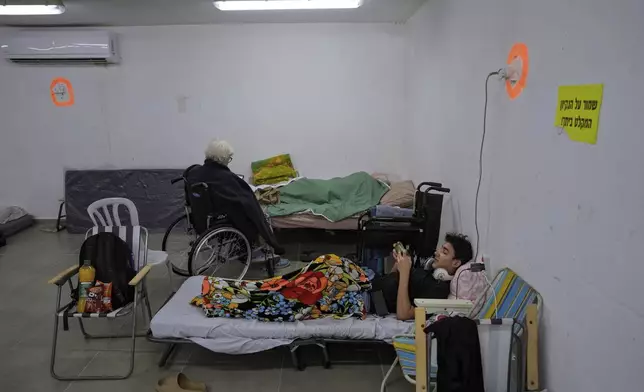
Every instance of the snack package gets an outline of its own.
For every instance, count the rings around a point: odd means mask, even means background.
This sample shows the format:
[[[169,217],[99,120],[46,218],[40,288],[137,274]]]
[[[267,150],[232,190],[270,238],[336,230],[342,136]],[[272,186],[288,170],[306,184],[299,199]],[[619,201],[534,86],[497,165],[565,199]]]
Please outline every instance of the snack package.
[[[96,281],[96,286],[102,286],[103,290],[102,297],[102,312],[110,312],[113,310],[112,305],[112,283],[105,283],[100,281]]]
[[[102,312],[103,304],[102,300],[103,294],[103,286],[95,286],[88,289],[88,295],[86,300],[85,309],[84,311],[88,313],[98,313]]]

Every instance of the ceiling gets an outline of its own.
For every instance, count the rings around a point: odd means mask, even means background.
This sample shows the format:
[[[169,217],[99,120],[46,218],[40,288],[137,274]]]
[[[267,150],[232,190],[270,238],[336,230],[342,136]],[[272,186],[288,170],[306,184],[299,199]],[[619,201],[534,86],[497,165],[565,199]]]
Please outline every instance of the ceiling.
[[[367,0],[359,9],[343,10],[283,11],[223,12],[216,9],[211,0],[63,0],[67,10],[63,15],[43,16],[0,16],[0,25],[30,26],[69,25],[111,26],[195,24],[242,23],[321,22],[402,22],[407,20],[426,0]]]

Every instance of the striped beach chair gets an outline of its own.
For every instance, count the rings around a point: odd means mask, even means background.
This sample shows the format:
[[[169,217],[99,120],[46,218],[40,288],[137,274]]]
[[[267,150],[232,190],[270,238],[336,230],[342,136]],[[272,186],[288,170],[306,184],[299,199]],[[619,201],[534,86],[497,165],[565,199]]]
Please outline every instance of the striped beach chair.
[[[476,321],[478,325],[511,325],[515,338],[520,339],[525,329],[525,323],[528,305],[536,305],[538,318],[541,313],[542,299],[539,293],[508,267],[499,272],[488,288],[474,304],[472,310],[468,316]],[[385,376],[381,386],[381,392],[385,392],[388,379],[399,362],[405,379],[412,384],[416,384],[417,369],[416,352],[416,340],[414,334],[393,336],[393,345],[397,355],[396,359]],[[513,368],[516,375],[513,380],[508,379],[508,390],[516,390],[516,384],[522,379],[523,357],[520,344],[515,344],[510,359],[509,367]],[[430,375],[429,379],[434,383],[436,379],[437,370],[435,358],[435,352],[433,352],[429,367]]]
[[[140,226],[112,226],[108,227],[94,227],[86,233],[86,239],[101,232],[109,232],[121,238],[128,246],[132,253],[132,267],[137,273],[128,285],[135,287],[133,301],[120,308],[108,313],[83,313],[75,312],[77,302],[73,299],[65,305],[61,306],[61,298],[63,286],[68,285],[72,294],[75,290],[72,278],[79,272],[79,265],[74,265],[53,278],[48,282],[59,287],[56,305],[54,331],[50,367],[50,372],[53,377],[59,380],[71,381],[76,380],[105,380],[124,379],[130,376],[133,370],[136,336],[146,336],[142,333],[137,335],[136,328],[136,315],[140,301],[144,305],[149,321],[152,316],[147,290],[145,283],[145,277],[149,271],[151,266],[147,264],[147,251],[148,233],[146,229]],[[130,355],[130,366],[126,374],[110,376],[61,376],[56,373],[55,366],[59,321],[63,321],[64,330],[68,330],[68,321],[71,317],[77,319],[82,333],[86,339],[127,338],[131,338]],[[121,334],[96,335],[88,333],[82,320],[88,318],[109,320],[127,316],[131,317],[132,327],[131,333]]]
[[[542,299],[539,293],[513,271],[509,268],[505,268],[499,272],[495,278],[491,283],[491,287],[475,302],[472,313],[470,313],[470,317],[475,319],[512,318],[516,320],[517,324],[517,330],[524,322],[529,304],[536,304],[539,314],[541,313]]]

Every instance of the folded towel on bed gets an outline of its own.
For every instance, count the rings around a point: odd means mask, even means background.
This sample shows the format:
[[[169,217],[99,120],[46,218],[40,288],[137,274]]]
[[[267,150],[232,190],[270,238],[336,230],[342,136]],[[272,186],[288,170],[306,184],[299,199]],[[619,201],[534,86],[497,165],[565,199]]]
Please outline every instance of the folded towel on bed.
[[[358,172],[345,177],[341,177],[325,180],[304,178],[280,188],[280,203],[267,207],[267,211],[270,216],[284,216],[302,212],[309,212],[316,215],[325,217],[329,221],[336,222],[367,210],[378,204],[380,200],[389,189],[387,185],[375,179],[366,172]]]
[[[289,180],[297,177],[297,172],[294,167],[289,154],[284,154],[251,163],[252,177],[252,183],[255,185],[274,184]]]

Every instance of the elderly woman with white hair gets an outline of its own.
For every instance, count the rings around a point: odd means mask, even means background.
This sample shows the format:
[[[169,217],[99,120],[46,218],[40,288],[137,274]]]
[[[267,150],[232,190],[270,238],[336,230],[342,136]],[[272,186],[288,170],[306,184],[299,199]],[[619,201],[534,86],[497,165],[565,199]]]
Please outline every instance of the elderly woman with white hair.
[[[266,220],[262,209],[249,185],[241,178],[227,168],[233,157],[234,150],[228,142],[221,140],[213,140],[208,145],[205,151],[205,160],[204,164],[189,171],[187,179],[190,184],[201,183],[207,183],[213,203],[218,210],[226,214],[234,227],[241,231],[251,242],[256,242],[260,236],[271,246],[276,254],[283,254],[284,250],[279,244]]]
[[[219,164],[226,166],[232,161],[234,153],[234,149],[232,147],[227,141],[219,140],[214,139],[210,142],[207,147],[205,151],[205,155],[207,160],[211,160]]]

